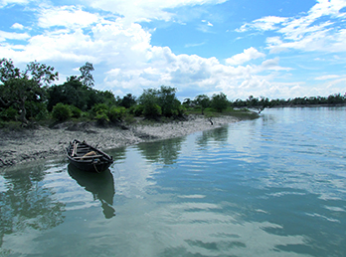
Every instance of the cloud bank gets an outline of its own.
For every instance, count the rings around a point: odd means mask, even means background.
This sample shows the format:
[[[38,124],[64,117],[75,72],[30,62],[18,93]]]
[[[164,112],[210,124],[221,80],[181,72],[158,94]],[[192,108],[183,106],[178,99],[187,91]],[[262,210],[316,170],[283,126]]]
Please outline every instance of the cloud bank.
[[[253,47],[245,48],[242,53],[227,57],[221,60],[214,57],[204,58],[197,55],[175,54],[169,47],[152,45],[151,40],[153,30],[145,29],[139,22],[155,20],[174,21],[176,15],[168,10],[184,6],[197,6],[222,4],[223,0],[155,1],[150,2],[136,1],[104,1],[85,1],[85,6],[75,5],[55,6],[44,3],[36,5],[32,10],[35,18],[31,27],[15,22],[5,31],[0,31],[0,52],[3,57],[12,58],[17,63],[22,64],[35,60],[48,64],[53,63],[61,74],[71,75],[72,70],[82,65],[87,61],[93,63],[95,68],[96,87],[103,90],[112,90],[116,96],[130,93],[139,96],[144,89],[163,85],[177,87],[179,98],[194,97],[198,94],[211,94],[224,92],[231,101],[237,98],[246,98],[250,95],[280,98],[323,93],[324,84],[313,89],[305,87],[305,81],[282,82],[281,77],[290,77],[294,68],[280,64],[282,59],[274,54],[285,50],[296,49],[303,51],[315,51],[336,52],[345,51],[346,30],[332,28],[333,19],[344,20],[346,16],[340,10],[346,6],[345,1],[320,1],[305,14],[296,17],[282,17],[268,16],[243,25],[235,31],[242,34],[251,31],[271,32],[277,35],[266,37],[265,41],[268,54]],[[7,8],[12,4],[29,5],[29,1],[2,0],[0,6]],[[314,81],[341,78],[325,74]],[[205,25],[212,29],[216,26],[210,22],[204,21]],[[318,21],[325,16],[332,17],[329,21]],[[340,89],[338,84],[333,84],[330,90]]]

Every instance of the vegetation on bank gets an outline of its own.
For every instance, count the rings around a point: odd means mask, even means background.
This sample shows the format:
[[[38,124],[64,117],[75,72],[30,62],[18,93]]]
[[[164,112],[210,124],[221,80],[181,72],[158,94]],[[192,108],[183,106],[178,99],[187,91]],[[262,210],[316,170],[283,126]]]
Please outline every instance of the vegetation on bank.
[[[18,123],[24,126],[30,125],[30,121],[39,122],[61,122],[71,119],[85,121],[96,121],[101,125],[126,121],[130,122],[135,117],[143,117],[148,119],[159,120],[184,119],[189,114],[201,114],[209,118],[221,114],[225,114],[243,118],[255,118],[259,116],[255,113],[248,111],[248,108],[254,108],[260,111],[266,108],[278,106],[287,106],[321,104],[346,104],[346,97],[339,94],[323,97],[298,98],[286,100],[270,100],[266,98],[255,98],[251,96],[246,100],[229,101],[224,93],[215,94],[211,97],[203,94],[197,96],[192,100],[187,97],[182,104],[176,97],[176,88],[163,86],[158,89],[145,89],[138,98],[129,93],[123,97],[116,96],[110,91],[100,91],[93,88],[94,80],[91,73],[94,69],[92,64],[88,62],[80,68],[81,76],[69,76],[65,83],[58,85],[52,84],[58,77],[58,72],[55,72],[53,67],[35,62],[29,63],[23,71],[14,66],[12,61],[4,58],[0,60],[0,127],[5,124]]]

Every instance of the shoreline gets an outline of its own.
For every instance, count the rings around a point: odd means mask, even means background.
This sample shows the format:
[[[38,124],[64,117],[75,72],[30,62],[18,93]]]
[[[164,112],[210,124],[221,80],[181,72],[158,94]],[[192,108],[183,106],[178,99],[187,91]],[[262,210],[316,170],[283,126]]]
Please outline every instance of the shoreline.
[[[82,122],[79,123],[67,122],[59,124],[54,128],[42,127],[20,131],[5,131],[0,128],[0,169],[12,166],[16,164],[39,160],[54,157],[60,157],[65,154],[65,148],[72,139],[84,140],[89,144],[97,147],[102,150],[109,150],[145,142],[150,142],[184,136],[200,131],[204,131],[213,129],[239,121],[236,117],[228,116],[212,117],[213,126],[207,118],[197,115],[189,117],[187,121],[174,121],[167,123],[155,123],[150,125],[138,124],[130,125],[127,129],[123,129],[119,126],[115,127],[101,128],[90,123]]]

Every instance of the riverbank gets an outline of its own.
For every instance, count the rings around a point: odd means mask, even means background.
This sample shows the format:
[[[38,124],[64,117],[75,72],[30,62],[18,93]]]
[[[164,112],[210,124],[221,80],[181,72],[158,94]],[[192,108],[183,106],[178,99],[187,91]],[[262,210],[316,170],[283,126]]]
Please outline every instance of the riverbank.
[[[56,125],[52,128],[45,127],[41,126],[36,129],[31,129],[19,131],[10,131],[7,129],[0,130],[0,168],[24,162],[56,157],[63,155],[66,147],[71,140],[75,139],[84,140],[91,145],[97,146],[99,149],[106,150],[146,142],[184,136],[195,132],[208,130],[223,126],[238,121],[237,117],[227,116],[214,117],[211,124],[210,120],[198,115],[192,115],[185,121],[174,121],[167,123],[154,123],[150,124],[138,123],[133,124],[127,127],[121,126],[111,127],[105,128],[99,127],[92,123],[83,122],[79,123],[67,122]]]

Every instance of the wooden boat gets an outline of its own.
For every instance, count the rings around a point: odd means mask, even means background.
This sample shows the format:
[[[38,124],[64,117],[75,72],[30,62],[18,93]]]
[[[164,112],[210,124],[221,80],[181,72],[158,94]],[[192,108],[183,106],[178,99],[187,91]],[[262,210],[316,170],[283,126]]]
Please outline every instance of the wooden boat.
[[[81,170],[92,172],[97,172],[99,173],[109,168],[109,167],[113,162],[113,157],[112,157],[100,150],[87,144],[85,141],[81,142],[75,139],[74,141],[70,142],[69,146],[66,149],[67,158],[69,159],[70,163],[76,167]]]

